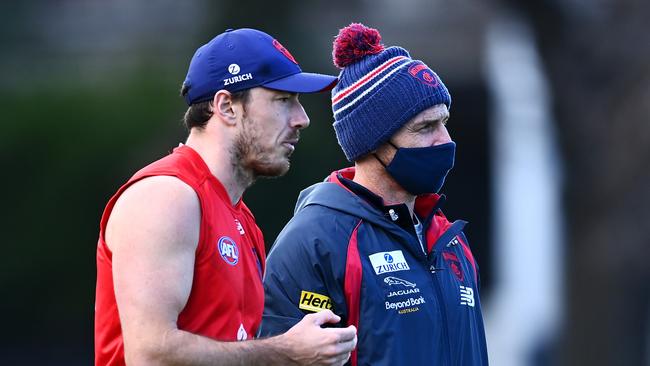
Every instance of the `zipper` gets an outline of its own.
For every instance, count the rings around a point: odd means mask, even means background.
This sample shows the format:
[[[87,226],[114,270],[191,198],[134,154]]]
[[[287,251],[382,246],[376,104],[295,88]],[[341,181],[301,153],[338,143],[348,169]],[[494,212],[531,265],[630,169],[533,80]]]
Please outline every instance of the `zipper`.
[[[448,321],[447,318],[445,301],[443,296],[441,287],[440,282],[441,278],[436,275],[437,271],[435,267],[435,264],[437,260],[437,251],[432,249],[432,254],[430,262],[430,271],[432,276],[438,299],[438,303],[440,310],[443,322],[443,336],[445,347],[447,351],[444,355],[444,365],[451,365],[451,361],[450,359],[452,352],[449,337]]]
[[[440,282],[442,278],[436,275],[443,268],[435,268],[438,261],[438,254],[442,252],[445,245],[459,233],[461,232],[466,223],[465,221],[459,220],[453,223],[448,229],[439,236],[434,244],[433,243],[431,254],[426,256],[428,269],[431,274],[437,297],[437,301],[439,306],[443,324],[442,328],[443,332],[444,344],[446,351],[444,355],[444,365],[450,365],[452,352],[451,345],[449,338],[449,326],[447,316],[447,310]],[[439,250],[435,249],[437,248],[442,248]],[[426,234],[424,236],[426,239]]]
[[[425,240],[426,242],[426,238],[425,225],[416,217],[418,216],[414,216],[417,221],[417,224],[414,224],[414,228],[418,242],[419,242],[421,250],[425,257],[427,257],[427,253],[425,248],[424,245]],[[418,229],[419,226],[419,231]]]
[[[419,237],[418,240],[418,241],[422,250],[422,252],[425,258],[427,257],[427,254],[423,244],[422,241],[419,240]]]
[[[459,233],[461,232],[467,222],[462,220],[457,220],[445,231],[437,238],[434,244],[430,255],[427,254],[423,244],[420,240],[416,238],[419,243],[423,254],[420,258],[423,263],[433,278],[436,295],[436,301],[438,304],[443,324],[442,326],[443,340],[445,351],[443,357],[445,365],[450,365],[452,356],[451,343],[449,337],[449,326],[447,316],[447,311],[443,294],[440,282],[442,279],[435,275],[444,268],[436,268],[438,254],[443,251],[435,248],[442,248]],[[423,236],[426,243],[426,231],[428,227],[423,225]],[[409,240],[413,240],[413,236],[409,234]],[[430,216],[426,222],[430,222],[431,218]]]

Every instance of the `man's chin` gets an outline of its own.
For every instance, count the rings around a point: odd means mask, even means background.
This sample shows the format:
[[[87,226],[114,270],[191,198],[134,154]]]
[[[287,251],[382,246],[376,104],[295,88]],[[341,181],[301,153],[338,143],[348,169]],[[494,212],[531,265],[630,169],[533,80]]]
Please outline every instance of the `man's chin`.
[[[270,178],[279,177],[285,175],[289,170],[290,166],[290,162],[288,160],[284,162],[276,164],[258,164],[253,168],[254,173],[257,177]]]

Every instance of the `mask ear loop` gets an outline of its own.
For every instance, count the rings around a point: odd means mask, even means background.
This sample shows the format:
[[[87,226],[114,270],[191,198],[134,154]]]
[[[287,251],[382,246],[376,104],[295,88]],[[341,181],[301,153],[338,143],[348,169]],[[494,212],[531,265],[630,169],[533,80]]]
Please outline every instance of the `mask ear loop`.
[[[376,153],[373,152],[372,155],[385,169],[387,167],[386,164],[385,164],[380,160],[376,154]]]
[[[385,168],[387,168],[387,165],[382,162],[378,157],[374,151],[372,154],[375,159]],[[389,140],[388,141],[385,141],[390,145],[396,150],[400,149]]]

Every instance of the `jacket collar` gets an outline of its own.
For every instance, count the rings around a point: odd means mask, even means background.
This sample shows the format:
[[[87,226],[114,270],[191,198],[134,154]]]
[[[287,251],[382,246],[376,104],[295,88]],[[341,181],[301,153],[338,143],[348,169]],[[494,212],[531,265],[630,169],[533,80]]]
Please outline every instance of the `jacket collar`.
[[[348,167],[331,173],[326,179],[326,181],[334,183],[362,198],[372,206],[382,211],[386,208],[395,208],[395,206],[402,206],[406,207],[404,204],[392,205],[385,205],[383,198],[369,190],[363,186],[353,181],[355,173],[355,167]],[[427,194],[416,197],[414,210],[420,221],[425,220],[438,211],[447,199],[444,195],[434,194]]]

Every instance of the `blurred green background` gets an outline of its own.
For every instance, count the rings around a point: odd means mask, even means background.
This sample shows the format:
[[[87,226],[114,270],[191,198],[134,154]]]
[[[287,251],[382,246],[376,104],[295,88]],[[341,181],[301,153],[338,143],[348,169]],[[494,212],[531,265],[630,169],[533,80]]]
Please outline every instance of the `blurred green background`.
[[[506,365],[650,365],[650,28],[646,20],[650,5],[640,0],[607,1],[543,0],[528,4],[512,1],[383,0],[379,1],[224,1],[35,0],[0,2],[0,114],[2,129],[0,141],[2,216],[0,223],[4,253],[0,258],[0,311],[5,317],[0,343],[0,365],[86,365],[92,363],[95,254],[99,218],[108,199],[136,170],[168,153],[187,136],[180,122],[186,107],[178,92],[194,50],[227,28],[251,27],[265,30],[283,43],[307,71],[337,74],[331,60],[331,43],[338,29],[356,20],[379,29],[386,45],[401,45],[429,64],[443,79],[454,97],[449,131],[458,144],[457,164],[444,189],[449,201],[444,211],[451,218],[469,219],[468,234],[481,267],[484,304],[500,285],[494,223],[494,142],[492,78],[485,65],[486,33],[492,23],[515,17],[528,26],[533,36],[530,45],[539,53],[542,72],[548,83],[561,177],[561,288],[559,326],[551,336],[523,347]],[[259,181],[244,195],[266,237],[268,248],[290,216],[299,190],[324,178],[330,171],[348,166],[334,136],[328,94],[301,96],[312,125],[304,131],[289,173],[283,178]],[[524,239],[520,251],[528,250]],[[488,338],[489,345],[500,341]]]

